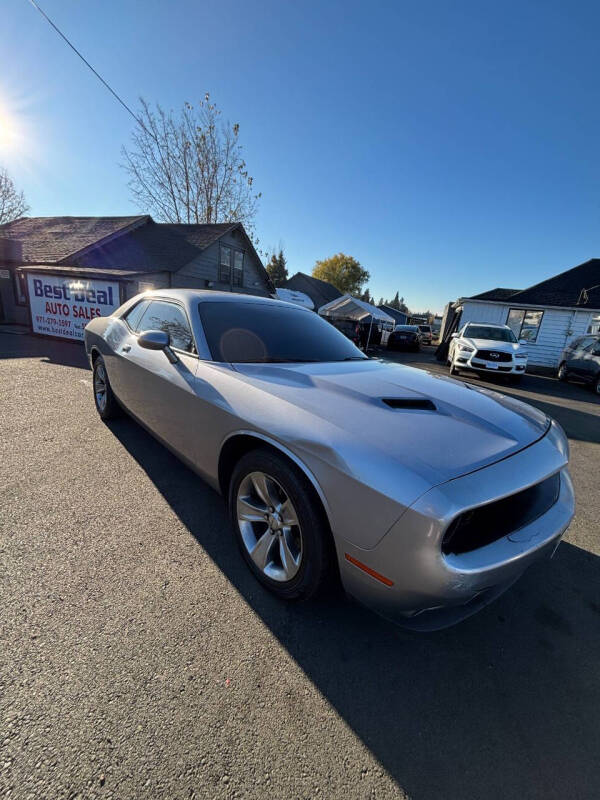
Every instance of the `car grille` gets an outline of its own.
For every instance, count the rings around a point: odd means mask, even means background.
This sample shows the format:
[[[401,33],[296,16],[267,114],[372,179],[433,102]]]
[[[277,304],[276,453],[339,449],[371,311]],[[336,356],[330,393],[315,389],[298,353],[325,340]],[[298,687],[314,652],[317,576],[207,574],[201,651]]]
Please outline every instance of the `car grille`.
[[[442,544],[442,553],[447,554],[459,554],[469,552],[489,544],[526,526],[545,513],[557,501],[560,487],[560,474],[556,474],[537,484],[522,491],[463,513],[452,522],[445,533]]]
[[[512,360],[512,354],[494,350],[485,350],[478,350],[475,355],[477,357],[488,361],[509,362]]]

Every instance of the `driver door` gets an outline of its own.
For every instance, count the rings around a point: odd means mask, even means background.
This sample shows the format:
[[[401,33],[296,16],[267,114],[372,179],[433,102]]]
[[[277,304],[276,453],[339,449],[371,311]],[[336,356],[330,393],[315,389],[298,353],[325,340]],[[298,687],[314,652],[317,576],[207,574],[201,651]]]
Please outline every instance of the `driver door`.
[[[157,299],[149,303],[136,327],[135,333],[129,337],[120,355],[119,380],[123,400],[128,410],[168,445],[189,461],[195,462],[200,444],[196,435],[198,428],[192,423],[197,410],[196,377],[198,362],[193,336],[185,308],[176,301]],[[178,359],[176,363],[171,363],[163,351],[150,350],[140,347],[138,340],[139,334],[149,330],[161,330],[169,333],[170,345]]]

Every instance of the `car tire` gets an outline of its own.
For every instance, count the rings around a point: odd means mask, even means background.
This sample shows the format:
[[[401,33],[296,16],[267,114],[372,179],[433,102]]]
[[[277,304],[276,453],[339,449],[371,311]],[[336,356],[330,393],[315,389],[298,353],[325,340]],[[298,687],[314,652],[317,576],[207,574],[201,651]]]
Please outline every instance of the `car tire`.
[[[104,360],[102,356],[98,355],[94,361],[93,366],[93,382],[94,400],[97,411],[102,420],[107,421],[121,415],[121,409],[111,388]]]
[[[592,385],[595,393],[598,396],[600,396],[600,375],[598,375]]]
[[[568,382],[568,373],[566,365],[566,362],[563,361],[559,366],[557,377],[559,381]]]
[[[302,471],[283,457],[265,448],[249,451],[242,457],[234,468],[229,487],[229,511],[236,538],[243,558],[258,581],[280,598],[289,601],[306,600],[315,596],[328,584],[333,570],[334,548],[326,517],[312,486]],[[279,508],[282,527],[274,530]],[[268,509],[274,509],[276,514],[270,514]],[[255,519],[243,519],[244,514]],[[298,523],[285,526],[293,520]]]
[[[450,363],[449,374],[452,376],[458,375],[458,371],[453,362]]]

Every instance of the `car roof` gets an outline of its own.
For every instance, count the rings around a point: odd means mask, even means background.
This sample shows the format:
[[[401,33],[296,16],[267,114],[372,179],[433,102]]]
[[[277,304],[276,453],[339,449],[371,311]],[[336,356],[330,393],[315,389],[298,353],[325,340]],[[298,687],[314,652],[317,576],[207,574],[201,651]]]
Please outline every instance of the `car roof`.
[[[235,292],[178,288],[171,288],[167,289],[157,289],[142,293],[137,296],[152,299],[168,299],[177,300],[187,305],[196,302],[217,302],[232,303],[275,304],[279,307],[286,307],[306,311],[310,311],[297,304],[269,297],[253,295]]]
[[[465,327],[471,325],[475,325],[493,328],[506,329],[512,330],[509,325],[495,323],[481,322],[469,321],[471,322],[466,323]]]

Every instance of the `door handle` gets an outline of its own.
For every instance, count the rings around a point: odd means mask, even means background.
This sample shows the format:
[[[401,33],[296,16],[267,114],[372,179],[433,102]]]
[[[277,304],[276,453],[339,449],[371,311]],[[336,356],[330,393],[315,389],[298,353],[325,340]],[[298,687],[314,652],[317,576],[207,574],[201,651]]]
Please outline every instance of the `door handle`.
[[[122,347],[122,352],[128,353],[131,349],[131,347],[130,345],[126,345]]]

